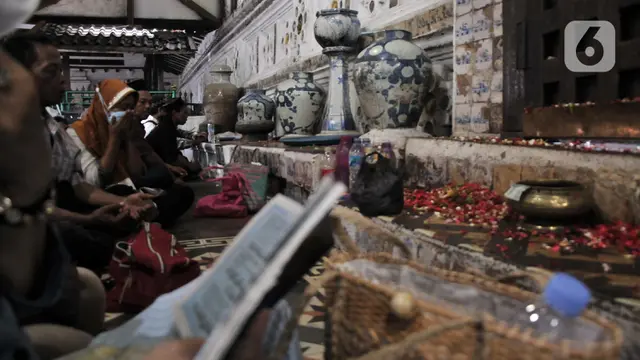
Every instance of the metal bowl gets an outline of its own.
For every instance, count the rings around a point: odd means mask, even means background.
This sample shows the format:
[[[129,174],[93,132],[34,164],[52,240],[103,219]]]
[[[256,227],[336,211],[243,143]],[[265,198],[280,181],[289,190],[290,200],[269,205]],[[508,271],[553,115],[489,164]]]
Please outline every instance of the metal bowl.
[[[593,206],[593,199],[587,188],[583,185],[577,182],[558,180],[541,180],[539,181],[521,181],[514,185],[523,188],[527,188],[521,194],[518,201],[507,197],[508,204],[517,212],[527,217],[546,219],[564,219],[583,215],[589,212]]]

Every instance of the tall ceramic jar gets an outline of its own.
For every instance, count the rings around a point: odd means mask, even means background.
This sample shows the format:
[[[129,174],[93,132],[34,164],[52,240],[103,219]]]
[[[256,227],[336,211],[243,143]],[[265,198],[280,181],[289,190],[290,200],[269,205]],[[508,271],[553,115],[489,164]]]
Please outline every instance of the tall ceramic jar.
[[[277,86],[274,98],[276,105],[275,129],[276,137],[300,135],[313,135],[322,114],[324,107],[326,94],[323,89],[313,82],[313,74],[305,72],[294,72],[290,74],[289,79],[281,83]]]
[[[359,53],[353,65],[353,80],[360,102],[361,108],[366,118],[362,119],[363,131],[374,129],[397,128],[411,128],[416,126],[424,107],[426,84],[432,81],[433,74],[431,69],[432,65],[430,60],[422,49],[411,42],[412,33],[401,30],[385,30],[373,33],[374,41]]]
[[[266,140],[269,134],[274,128],[275,102],[266,95],[264,90],[258,89],[247,89],[245,95],[239,99],[237,104],[238,118],[236,125],[236,131],[247,136],[249,140]]]
[[[209,82],[204,89],[203,102],[206,121],[214,124],[216,133],[230,131],[234,131],[237,118],[237,104],[239,93],[239,89],[230,81],[230,77],[233,71],[228,65],[214,65],[211,70]]]

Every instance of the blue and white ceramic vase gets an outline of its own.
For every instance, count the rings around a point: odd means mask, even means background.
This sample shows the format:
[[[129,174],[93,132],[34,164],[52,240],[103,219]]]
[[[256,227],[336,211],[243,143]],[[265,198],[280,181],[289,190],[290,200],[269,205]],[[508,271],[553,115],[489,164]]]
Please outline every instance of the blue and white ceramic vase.
[[[384,30],[373,34],[375,40],[359,53],[353,65],[353,80],[365,118],[361,120],[364,132],[374,129],[397,128],[409,128],[416,127],[424,107],[426,84],[433,80],[432,64],[430,60],[422,49],[411,42],[412,33],[401,30]]]
[[[357,16],[358,12],[354,10],[346,9],[328,9],[317,12],[316,16],[316,20],[314,24],[314,36],[319,45],[324,48],[339,47],[351,47],[357,44],[360,33],[361,24]]]
[[[268,135],[274,128],[275,103],[271,98],[266,95],[264,90],[258,89],[247,89],[245,95],[238,100],[237,107],[238,117],[235,129],[239,133],[249,135],[254,138],[262,138],[266,139]]]
[[[279,84],[276,88],[276,92],[274,98],[276,106],[275,114],[275,137],[302,135],[300,136],[306,136],[313,135],[316,129],[324,108],[326,95],[323,89],[313,82],[313,74],[306,72],[294,72],[289,75],[289,79]]]

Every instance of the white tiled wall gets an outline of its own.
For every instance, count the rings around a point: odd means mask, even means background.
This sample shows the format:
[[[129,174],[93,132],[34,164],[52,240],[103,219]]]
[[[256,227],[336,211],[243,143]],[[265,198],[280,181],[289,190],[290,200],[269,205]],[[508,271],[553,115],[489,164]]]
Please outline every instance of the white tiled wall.
[[[454,135],[464,136],[494,134],[500,132],[502,124],[502,88],[503,66],[502,56],[503,52],[502,41],[502,0],[456,0],[455,15],[454,63],[455,85],[456,90],[453,129]]]

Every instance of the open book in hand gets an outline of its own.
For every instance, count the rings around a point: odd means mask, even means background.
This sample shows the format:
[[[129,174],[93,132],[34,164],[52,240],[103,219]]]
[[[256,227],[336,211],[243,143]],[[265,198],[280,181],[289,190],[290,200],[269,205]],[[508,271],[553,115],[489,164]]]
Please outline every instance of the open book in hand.
[[[326,176],[304,206],[282,195],[277,195],[246,225],[212,267],[192,282],[173,292],[159,297],[150,307],[122,326],[97,337],[90,347],[103,347],[124,348],[132,346],[146,346],[168,339],[200,337],[207,339],[196,359],[222,360],[241,333],[246,323],[258,309],[271,307],[287,293],[295,284],[324,254],[334,244],[331,235],[319,238],[309,236],[326,217],[346,190],[343,184]]]

